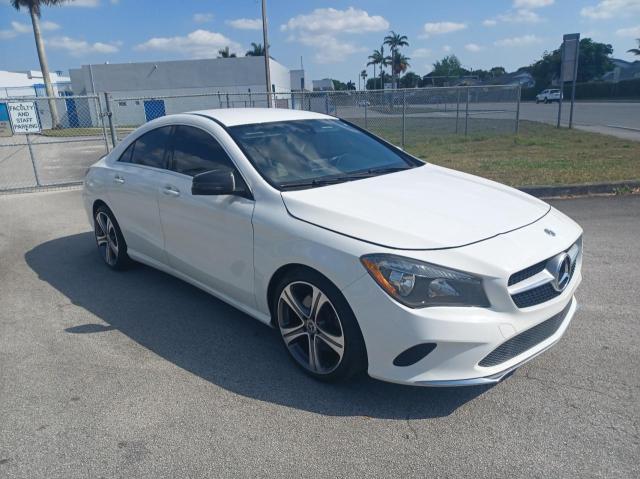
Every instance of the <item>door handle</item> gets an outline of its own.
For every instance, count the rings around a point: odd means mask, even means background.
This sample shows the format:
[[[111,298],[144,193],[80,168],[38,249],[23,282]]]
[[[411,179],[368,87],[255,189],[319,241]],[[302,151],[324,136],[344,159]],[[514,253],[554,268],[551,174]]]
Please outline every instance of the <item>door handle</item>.
[[[163,192],[165,195],[170,196],[176,197],[180,196],[180,191],[174,187],[168,185],[163,188]]]
[[[125,179],[122,177],[118,175],[116,175],[113,180],[115,184],[116,183],[119,184],[123,184],[125,183]]]

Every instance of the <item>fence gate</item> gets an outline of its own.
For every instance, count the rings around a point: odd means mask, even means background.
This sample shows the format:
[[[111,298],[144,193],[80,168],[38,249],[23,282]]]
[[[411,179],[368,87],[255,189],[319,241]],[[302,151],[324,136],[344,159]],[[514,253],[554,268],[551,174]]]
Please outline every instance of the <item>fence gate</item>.
[[[0,98],[0,192],[34,188],[80,184],[88,167],[109,151],[103,109],[98,96],[84,96]]]

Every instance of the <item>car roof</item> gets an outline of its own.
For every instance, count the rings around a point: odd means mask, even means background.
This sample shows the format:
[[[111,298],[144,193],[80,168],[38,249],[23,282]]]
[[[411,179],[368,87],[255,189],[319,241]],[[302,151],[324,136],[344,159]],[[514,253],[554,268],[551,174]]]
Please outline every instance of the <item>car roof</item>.
[[[314,112],[288,109],[274,108],[230,108],[226,109],[214,109],[194,111],[188,113],[205,116],[213,119],[228,127],[240,125],[272,122],[302,120],[317,119],[337,119],[334,117]]]

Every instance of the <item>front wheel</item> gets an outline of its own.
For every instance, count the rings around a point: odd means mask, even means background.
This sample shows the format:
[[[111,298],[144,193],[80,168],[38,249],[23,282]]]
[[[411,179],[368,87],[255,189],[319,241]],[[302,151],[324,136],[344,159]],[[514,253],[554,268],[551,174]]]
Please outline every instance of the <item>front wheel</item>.
[[[314,378],[326,381],[335,381],[344,380],[364,371],[367,363],[364,341],[355,317],[343,295],[332,283],[320,274],[310,270],[300,269],[292,272],[283,278],[276,289],[275,302],[273,309],[284,344],[289,354],[296,364]]]

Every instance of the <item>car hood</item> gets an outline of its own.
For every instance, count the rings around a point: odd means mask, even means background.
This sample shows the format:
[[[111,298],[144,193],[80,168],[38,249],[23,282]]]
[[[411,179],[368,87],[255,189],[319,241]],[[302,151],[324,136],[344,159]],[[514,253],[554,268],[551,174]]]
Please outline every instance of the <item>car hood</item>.
[[[550,206],[535,198],[512,188],[482,178],[429,164],[420,167],[370,178],[303,190],[282,192],[282,197],[288,211],[293,217],[342,234],[378,245],[396,249],[437,249],[458,247],[487,239],[519,228],[537,221],[549,211]]]

